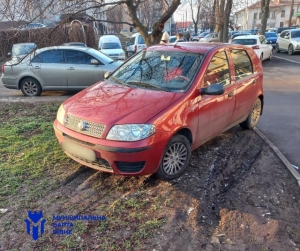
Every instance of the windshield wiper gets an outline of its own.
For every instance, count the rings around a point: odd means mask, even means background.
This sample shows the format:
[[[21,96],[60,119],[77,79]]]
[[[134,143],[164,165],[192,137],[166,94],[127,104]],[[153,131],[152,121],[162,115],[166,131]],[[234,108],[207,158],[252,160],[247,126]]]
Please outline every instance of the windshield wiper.
[[[145,82],[126,82],[128,83],[136,85],[145,87],[150,86],[155,88],[158,89],[168,92],[170,92],[170,90],[159,86],[157,86],[153,84]]]
[[[110,76],[109,79],[111,79],[120,84],[123,85],[130,87],[132,87],[128,84],[123,82],[117,78],[112,76]]]

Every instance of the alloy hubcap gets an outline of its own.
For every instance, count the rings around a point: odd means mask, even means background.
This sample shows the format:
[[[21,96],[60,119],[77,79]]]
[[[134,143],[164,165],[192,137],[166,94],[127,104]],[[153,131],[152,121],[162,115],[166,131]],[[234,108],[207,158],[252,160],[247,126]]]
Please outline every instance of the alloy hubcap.
[[[35,95],[37,92],[37,88],[36,84],[31,81],[26,82],[24,83],[24,87],[23,87],[25,92],[27,93],[25,94],[31,95]]]
[[[180,143],[173,143],[167,150],[163,158],[163,169],[167,175],[174,175],[178,173],[184,166],[187,160],[187,150],[184,144]]]

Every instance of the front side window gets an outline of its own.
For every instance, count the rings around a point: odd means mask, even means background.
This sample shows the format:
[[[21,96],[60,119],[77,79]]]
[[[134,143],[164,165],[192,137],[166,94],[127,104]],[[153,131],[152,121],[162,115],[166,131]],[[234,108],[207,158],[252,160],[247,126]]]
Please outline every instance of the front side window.
[[[300,36],[300,31],[299,30],[297,31],[292,31],[291,34],[291,38],[299,38]]]
[[[155,51],[143,51],[125,63],[115,72],[111,76],[111,80],[115,81],[121,84],[128,85],[133,87],[174,92],[186,92],[192,83],[192,80],[196,74],[203,59],[203,55],[189,52],[177,52]]]
[[[204,86],[207,86],[211,84],[220,84],[224,86],[226,86],[230,84],[231,83],[230,78],[230,73],[228,61],[225,51],[216,54],[212,59],[206,71],[204,78]]]
[[[233,60],[235,72],[236,80],[238,80],[253,74],[253,68],[251,60],[245,50],[231,50],[231,55]]]
[[[65,50],[66,60],[67,63],[70,64],[86,64],[90,65],[91,63],[91,59],[95,59],[92,56],[84,52],[75,50]]]
[[[138,44],[145,44],[145,42],[142,36],[140,34],[138,37]]]

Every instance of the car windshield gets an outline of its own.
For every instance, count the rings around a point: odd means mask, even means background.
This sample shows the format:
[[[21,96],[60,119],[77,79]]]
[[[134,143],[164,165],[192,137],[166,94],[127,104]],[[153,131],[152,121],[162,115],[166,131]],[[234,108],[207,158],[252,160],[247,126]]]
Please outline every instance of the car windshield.
[[[125,63],[111,75],[113,80],[117,80],[118,83],[122,83],[125,85],[129,85],[133,87],[167,91],[172,92],[183,92],[187,91],[203,59],[204,55],[195,53],[185,52],[149,51],[143,51],[138,54]]]
[[[300,37],[300,30],[296,31],[292,31],[291,34],[291,38],[296,38]]]
[[[206,36],[207,34],[207,32],[204,32],[199,35],[200,36]]]
[[[257,44],[257,40],[255,39],[235,39],[231,42],[234,44],[249,45],[253,45]]]
[[[12,50],[12,54],[13,56],[17,56],[27,54],[31,52],[32,50],[36,48],[36,45],[34,44],[14,44]]]
[[[203,38],[211,38],[213,34],[208,34]]]
[[[265,33],[266,38],[275,37],[277,37],[277,34],[274,32],[268,32],[270,33]]]
[[[104,43],[102,47],[102,49],[120,49],[121,47],[119,43],[115,42],[111,42],[107,43]]]

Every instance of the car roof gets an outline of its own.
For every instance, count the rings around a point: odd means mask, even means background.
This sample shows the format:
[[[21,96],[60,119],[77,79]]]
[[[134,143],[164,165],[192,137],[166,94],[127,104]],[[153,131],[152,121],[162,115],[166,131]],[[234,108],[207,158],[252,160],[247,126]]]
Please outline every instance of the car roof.
[[[71,45],[71,46],[62,45],[60,46],[53,46],[41,48],[37,50],[36,49],[36,53],[39,53],[47,50],[51,50],[52,48],[52,50],[63,49],[73,49],[82,51],[95,50],[92,48],[80,46]]]
[[[153,50],[174,51],[181,51],[195,53],[205,54],[211,50],[220,48],[225,47],[235,48],[240,47],[248,49],[248,47],[246,46],[233,44],[217,42],[202,43],[188,42],[180,42],[182,43],[172,44],[162,44],[155,45],[147,48],[145,49],[150,51]]]

